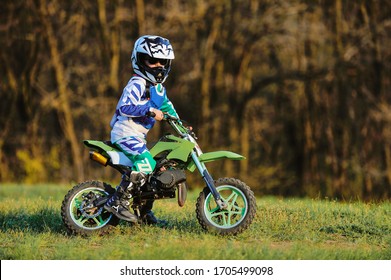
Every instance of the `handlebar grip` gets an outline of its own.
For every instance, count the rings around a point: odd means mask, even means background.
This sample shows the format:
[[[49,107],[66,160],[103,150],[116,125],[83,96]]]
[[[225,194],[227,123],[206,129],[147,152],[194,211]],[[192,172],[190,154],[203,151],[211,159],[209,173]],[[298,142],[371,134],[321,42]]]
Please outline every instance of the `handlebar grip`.
[[[146,116],[151,117],[155,117],[156,115],[154,112],[150,111],[149,110],[146,114]]]
[[[168,120],[172,120],[176,121],[180,120],[178,118],[167,113],[164,113],[164,117],[163,119],[167,121]],[[156,116],[155,112],[151,111],[148,111],[146,114],[146,116],[150,117],[154,117],[153,118]]]

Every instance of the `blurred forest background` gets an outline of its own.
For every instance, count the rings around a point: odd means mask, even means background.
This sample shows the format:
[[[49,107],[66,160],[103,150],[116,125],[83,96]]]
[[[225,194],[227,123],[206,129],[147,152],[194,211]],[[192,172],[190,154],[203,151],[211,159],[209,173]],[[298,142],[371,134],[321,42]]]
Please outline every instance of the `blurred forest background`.
[[[132,74],[130,56],[134,42],[140,35],[149,34],[160,35],[170,39],[176,55],[170,75],[165,84],[180,116],[192,124],[204,151],[227,149],[243,154],[248,159],[240,162],[225,161],[214,165],[212,172],[215,178],[222,176],[238,177],[245,181],[259,194],[360,199],[389,199],[391,195],[391,93],[390,77],[391,59],[391,2],[363,0],[241,0],[164,0],[65,1],[55,0],[4,0],[0,10],[0,182],[73,182],[93,178],[119,179],[118,174],[113,169],[100,167],[88,160],[88,151],[82,144],[83,139],[109,139],[110,131],[109,122],[123,88]],[[155,142],[168,127],[160,123],[148,136]]]

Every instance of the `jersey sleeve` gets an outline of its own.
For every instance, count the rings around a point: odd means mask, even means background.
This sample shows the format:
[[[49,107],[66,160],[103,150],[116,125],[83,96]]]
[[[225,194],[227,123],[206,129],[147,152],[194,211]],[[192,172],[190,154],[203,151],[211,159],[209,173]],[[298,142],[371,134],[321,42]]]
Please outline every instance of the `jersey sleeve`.
[[[145,89],[145,85],[141,84],[136,80],[129,83],[124,89],[118,109],[118,113],[122,116],[129,117],[136,117],[145,116],[150,110],[151,106],[148,100],[142,98]]]
[[[167,96],[166,97],[161,107],[160,108],[161,111],[169,114],[178,118],[180,118],[179,117],[171,101],[169,100]]]

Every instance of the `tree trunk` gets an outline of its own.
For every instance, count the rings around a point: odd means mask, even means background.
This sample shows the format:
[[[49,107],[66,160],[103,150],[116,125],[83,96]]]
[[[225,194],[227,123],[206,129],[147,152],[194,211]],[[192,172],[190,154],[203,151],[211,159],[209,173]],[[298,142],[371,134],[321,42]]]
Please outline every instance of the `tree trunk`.
[[[79,141],[76,135],[70,103],[70,93],[67,86],[67,82],[65,78],[65,72],[63,64],[62,64],[58,48],[58,42],[52,26],[49,20],[48,6],[45,0],[40,0],[40,8],[41,18],[44,25],[48,42],[57,84],[60,102],[59,111],[60,122],[63,123],[64,136],[70,142],[73,165],[74,173],[78,181],[81,181],[84,175],[83,163],[81,158]]]
[[[145,15],[144,0],[136,0],[136,13],[138,26],[138,30],[139,36],[143,35],[145,32]]]

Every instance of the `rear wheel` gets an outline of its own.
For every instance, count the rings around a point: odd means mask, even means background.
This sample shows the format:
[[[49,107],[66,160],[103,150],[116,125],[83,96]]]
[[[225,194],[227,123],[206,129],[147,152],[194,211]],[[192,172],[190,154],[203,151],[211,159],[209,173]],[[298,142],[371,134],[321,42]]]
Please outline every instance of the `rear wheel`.
[[[227,209],[222,209],[217,205],[213,196],[208,187],[206,187],[200,194],[197,200],[196,209],[197,218],[203,229],[223,235],[234,235],[240,233],[249,227],[256,214],[256,200],[254,195],[250,188],[243,182],[234,178],[221,178],[215,181],[216,188],[222,199],[227,205]]]
[[[114,193],[115,191],[110,185],[99,181],[86,181],[75,186],[69,191],[62,202],[61,213],[62,219],[67,229],[71,234],[78,235],[90,235],[94,233],[105,234],[109,232],[114,226],[118,225],[119,219],[108,212],[101,206],[99,207],[94,206],[93,201],[99,198],[108,196]]]

